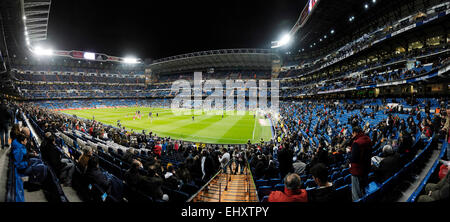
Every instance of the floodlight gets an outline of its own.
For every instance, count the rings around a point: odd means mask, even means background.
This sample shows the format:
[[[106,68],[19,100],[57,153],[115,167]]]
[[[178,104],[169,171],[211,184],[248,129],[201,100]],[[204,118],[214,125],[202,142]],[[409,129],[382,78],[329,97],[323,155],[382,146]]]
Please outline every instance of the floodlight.
[[[289,43],[291,39],[291,36],[289,34],[285,34],[287,35],[284,35],[282,39],[279,41],[279,45],[281,46],[285,45]]]
[[[335,32],[335,30],[333,29],[329,32],[332,34],[336,33]]]
[[[126,57],[128,58],[124,58],[123,61],[125,63],[134,64],[139,63],[138,60],[138,59],[130,57]]]
[[[36,46],[38,47],[33,48],[33,50],[32,50],[34,54],[39,55],[47,56],[52,55],[53,55],[53,50],[51,49],[45,49],[40,46]]]
[[[282,46],[287,45],[291,40],[291,36],[289,34],[285,34],[279,41],[275,41],[271,43],[276,45],[271,47],[273,48],[278,48]]]
[[[364,6],[365,9],[368,9],[369,7],[370,6],[366,3]]]

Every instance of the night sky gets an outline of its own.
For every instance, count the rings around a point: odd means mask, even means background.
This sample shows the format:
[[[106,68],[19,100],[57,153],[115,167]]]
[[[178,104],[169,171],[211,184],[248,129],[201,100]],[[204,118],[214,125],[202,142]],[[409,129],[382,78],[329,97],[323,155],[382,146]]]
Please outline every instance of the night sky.
[[[306,0],[219,0],[199,1],[163,0],[165,1],[141,0],[114,1],[108,0],[78,0],[74,1],[60,0],[53,0],[49,19],[47,43],[55,49],[68,50],[80,50],[101,53],[116,56],[135,56],[141,58],[148,58],[157,59],[180,54],[206,50],[236,48],[270,48],[272,40],[278,40],[283,32],[288,32],[295,23],[306,3]]]

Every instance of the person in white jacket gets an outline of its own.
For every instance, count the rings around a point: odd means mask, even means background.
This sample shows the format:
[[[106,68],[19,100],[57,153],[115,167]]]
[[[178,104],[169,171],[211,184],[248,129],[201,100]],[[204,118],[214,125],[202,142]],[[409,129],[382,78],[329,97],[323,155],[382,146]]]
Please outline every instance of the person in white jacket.
[[[223,148],[222,153],[222,155],[219,155],[219,162],[220,162],[223,169],[224,173],[227,173],[227,167],[226,169],[228,162],[229,164],[230,158],[230,154],[229,154],[227,149],[225,148]],[[230,166],[230,170],[231,172],[231,168]]]

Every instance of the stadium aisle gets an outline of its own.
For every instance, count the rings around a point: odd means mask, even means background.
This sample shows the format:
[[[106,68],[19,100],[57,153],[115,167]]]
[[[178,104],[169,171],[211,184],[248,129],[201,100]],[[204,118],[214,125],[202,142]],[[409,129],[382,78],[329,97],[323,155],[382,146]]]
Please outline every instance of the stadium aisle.
[[[4,202],[6,197],[6,185],[7,179],[8,161],[8,155],[10,148],[6,149],[0,149],[0,202]]]
[[[440,143],[439,142],[438,149],[433,150],[430,157],[421,170],[417,175],[416,178],[413,183],[411,183],[409,187],[403,192],[402,193],[403,195],[397,200],[394,202],[407,202],[408,198],[413,194],[420,185],[420,184],[431,169],[433,167],[433,163],[438,159],[442,148],[442,144]]]
[[[193,200],[193,202],[258,202],[256,195],[256,191],[254,186],[250,183],[250,195],[248,195],[248,169],[246,169],[244,174],[231,175],[231,180],[226,174],[222,173],[215,178],[209,185],[207,191],[201,191]],[[227,179],[229,179],[227,190],[225,190]],[[233,163],[233,170],[235,166]]]

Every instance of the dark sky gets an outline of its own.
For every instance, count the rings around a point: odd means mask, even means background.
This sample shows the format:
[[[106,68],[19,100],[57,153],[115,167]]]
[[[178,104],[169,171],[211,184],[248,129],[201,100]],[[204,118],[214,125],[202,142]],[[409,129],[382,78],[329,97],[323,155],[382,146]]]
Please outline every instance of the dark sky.
[[[47,43],[55,49],[68,50],[80,50],[96,52],[116,56],[132,56],[156,59],[180,54],[213,49],[244,48],[270,48],[271,41],[279,39],[282,32],[287,32],[294,24],[306,4],[306,0],[220,0],[198,1],[166,0],[162,1],[144,0],[137,1],[133,0],[118,1],[106,0],[53,0],[49,21]]]

